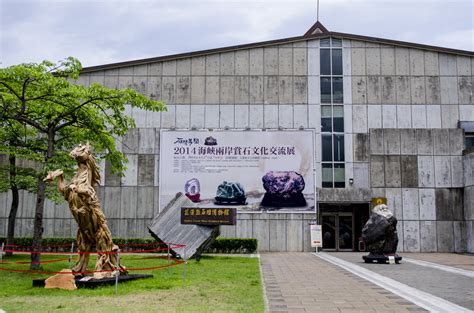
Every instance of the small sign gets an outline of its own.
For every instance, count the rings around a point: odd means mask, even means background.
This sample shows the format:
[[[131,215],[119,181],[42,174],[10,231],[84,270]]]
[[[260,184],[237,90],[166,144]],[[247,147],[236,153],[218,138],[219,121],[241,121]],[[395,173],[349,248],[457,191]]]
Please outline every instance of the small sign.
[[[377,198],[372,198],[371,203],[372,203],[372,207],[374,207],[378,205],[383,204],[387,205],[387,198],[383,197],[375,197]]]
[[[181,224],[208,225],[206,226],[227,225],[236,225],[236,208],[219,208],[211,207],[207,208],[203,207],[181,207]]]
[[[311,247],[322,247],[322,225],[310,224],[311,245]]]

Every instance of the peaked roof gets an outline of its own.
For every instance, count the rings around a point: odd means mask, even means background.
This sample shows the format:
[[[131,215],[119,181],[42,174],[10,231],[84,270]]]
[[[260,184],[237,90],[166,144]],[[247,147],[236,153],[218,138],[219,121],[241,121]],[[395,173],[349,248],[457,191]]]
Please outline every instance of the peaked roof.
[[[474,52],[470,51],[440,47],[408,42],[380,38],[328,31],[319,21],[316,21],[303,36],[292,37],[274,40],[217,48],[157,57],[100,65],[83,68],[81,73],[89,73],[102,70],[113,69],[130,66],[141,65],[156,62],[181,59],[190,57],[203,56],[215,53],[220,53],[240,50],[284,44],[303,41],[311,39],[317,39],[331,37],[335,37],[343,39],[363,41],[381,44],[412,48],[459,55],[474,57]]]
[[[303,36],[303,37],[307,37],[311,35],[319,34],[323,33],[327,33],[329,32],[319,21],[315,21],[317,22],[311,26],[308,30]]]

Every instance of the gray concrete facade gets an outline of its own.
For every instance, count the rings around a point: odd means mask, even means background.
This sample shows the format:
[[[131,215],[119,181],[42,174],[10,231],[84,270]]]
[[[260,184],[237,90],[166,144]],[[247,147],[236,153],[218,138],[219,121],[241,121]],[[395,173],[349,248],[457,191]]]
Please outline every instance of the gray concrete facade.
[[[146,226],[159,211],[158,204],[159,185],[167,182],[159,182],[159,129],[312,129],[315,133],[316,196],[319,202],[369,202],[372,196],[385,196],[399,221],[400,250],[412,252],[474,252],[474,195],[472,154],[464,154],[464,131],[458,128],[458,120],[474,121],[473,88],[474,58],[465,55],[399,45],[382,44],[343,38],[345,170],[346,189],[321,188],[320,39],[298,40],[184,56],[136,65],[119,65],[103,70],[89,71],[79,77],[77,83],[85,85],[98,83],[110,88],[132,88],[154,99],[166,101],[167,112],[148,112],[130,107],[126,113],[135,118],[137,126],[117,142],[129,161],[124,177],[120,178],[111,173],[107,163],[102,166],[103,178],[99,193],[113,235],[117,237],[148,237]],[[260,251],[309,251],[309,221],[316,218],[317,214],[239,214],[237,227],[222,227],[222,235],[236,237],[257,237]],[[74,236],[75,226],[65,205],[55,205],[48,202],[45,209],[45,236]],[[19,236],[32,234],[34,195],[22,192],[17,230]],[[0,236],[5,234],[10,198],[8,194],[0,194]]]

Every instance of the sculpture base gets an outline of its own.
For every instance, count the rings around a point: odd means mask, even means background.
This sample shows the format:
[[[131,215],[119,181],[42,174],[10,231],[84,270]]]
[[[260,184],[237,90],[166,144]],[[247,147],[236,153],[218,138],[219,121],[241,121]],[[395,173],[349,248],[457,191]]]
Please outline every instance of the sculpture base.
[[[78,288],[95,288],[101,286],[114,285],[117,278],[113,277],[100,279],[89,278],[91,279],[84,280],[84,278],[88,278],[89,276],[84,277],[75,277],[75,283]],[[153,278],[153,275],[143,274],[130,274],[126,275],[120,275],[118,278],[118,282],[121,283],[128,281],[147,278]],[[33,287],[45,287],[45,279],[35,279],[32,281]]]
[[[277,194],[273,194],[266,192],[262,200],[261,205],[267,207],[303,207],[307,205],[305,198],[301,192],[283,195]]]
[[[370,254],[366,256],[362,256],[363,259],[365,263],[376,263],[385,264],[390,263],[390,258],[388,257],[394,257],[394,260],[396,264],[400,264],[400,262],[402,259],[402,257],[396,254],[386,254],[388,255],[380,254],[374,254],[370,253]]]
[[[219,197],[215,197],[215,201],[214,204],[219,205],[243,205],[247,204],[246,199],[246,197],[228,198]]]

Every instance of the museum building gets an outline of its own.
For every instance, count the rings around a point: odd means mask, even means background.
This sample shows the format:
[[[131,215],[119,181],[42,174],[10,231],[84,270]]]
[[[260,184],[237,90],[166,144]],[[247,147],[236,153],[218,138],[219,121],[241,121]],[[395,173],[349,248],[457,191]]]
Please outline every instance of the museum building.
[[[311,170],[314,180],[314,209],[307,211],[275,210],[239,211],[236,226],[221,226],[221,237],[257,237],[260,251],[312,251],[310,239],[310,223],[319,223],[330,236],[324,239],[324,251],[358,251],[362,227],[369,218],[372,198],[386,198],[388,205],[398,220],[399,252],[474,252],[474,52],[329,31],[318,21],[304,35],[295,37],[84,68],[77,83],[86,85],[98,83],[110,88],[132,88],[156,100],[163,100],[169,109],[165,112],[149,112],[138,109],[128,109],[128,114],[135,118],[137,126],[117,142],[129,161],[124,177],[115,176],[104,163],[102,167],[102,182],[99,193],[113,237],[150,237],[146,227],[165,204],[160,202],[160,186],[165,186],[172,177],[159,173],[171,165],[159,163],[163,159],[160,140],[165,132],[240,132],[250,131],[291,133],[296,143],[299,139],[298,132],[312,132]],[[44,236],[75,236],[76,227],[66,204],[57,205],[47,200],[44,217]],[[17,235],[30,236],[33,223],[35,195],[22,192],[17,223]],[[10,200],[6,193],[0,196],[0,234],[5,236]]]

